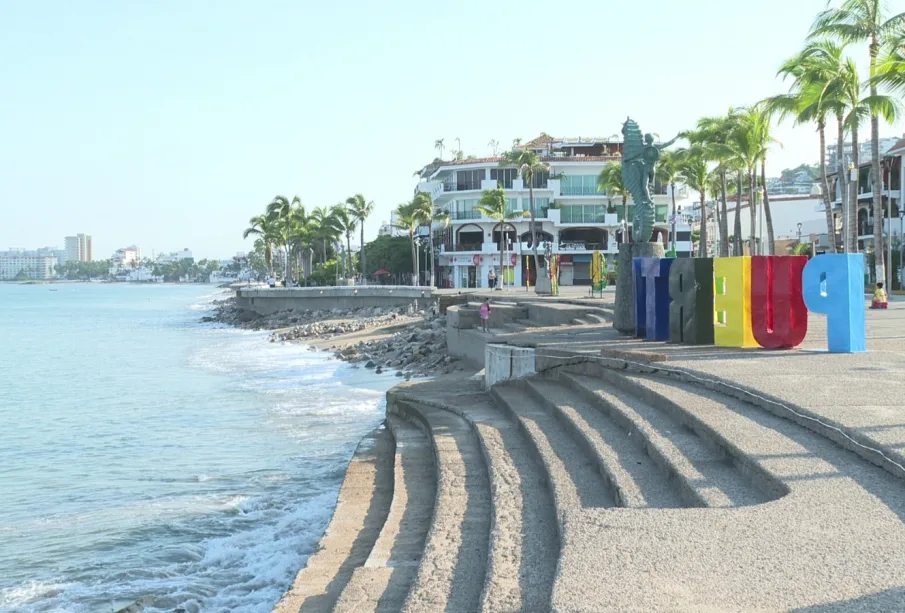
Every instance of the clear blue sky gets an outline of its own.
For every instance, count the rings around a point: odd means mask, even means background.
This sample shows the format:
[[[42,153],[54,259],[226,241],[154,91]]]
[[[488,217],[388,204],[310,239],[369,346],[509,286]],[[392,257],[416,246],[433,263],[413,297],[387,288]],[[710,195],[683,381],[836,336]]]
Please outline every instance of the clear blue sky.
[[[465,154],[486,155],[491,138],[508,145],[514,137],[531,138],[543,131],[560,136],[616,134],[627,114],[666,139],[697,120],[784,90],[774,75],[779,62],[796,51],[824,0],[762,0],[756,3],[705,0],[626,2],[611,0],[572,0],[568,2],[430,2],[406,0],[358,2],[166,0],[142,1],[0,0],[0,248],[62,245],[63,236],[81,231],[94,235],[96,257],[107,257],[115,248],[137,242],[146,253],[190,247],[198,257],[227,257],[250,246],[240,238],[246,222],[277,194],[299,195],[307,206],[332,205],[359,191],[378,205],[365,230],[370,237],[396,204],[412,196],[413,172],[435,156],[434,140],[443,137],[449,147],[459,136]],[[818,158],[814,129],[782,127],[775,131],[784,144],[769,162],[773,170]],[[902,11],[899,0],[889,9]]]

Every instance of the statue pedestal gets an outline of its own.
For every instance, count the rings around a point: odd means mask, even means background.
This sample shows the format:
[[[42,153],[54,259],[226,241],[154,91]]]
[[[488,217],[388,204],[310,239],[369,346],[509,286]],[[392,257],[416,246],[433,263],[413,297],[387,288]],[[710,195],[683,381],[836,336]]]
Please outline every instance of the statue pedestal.
[[[634,281],[633,258],[638,257],[664,257],[664,249],[662,243],[623,243],[619,245],[618,264],[614,317],[614,328],[624,334],[634,334],[635,330],[634,307]]]
[[[552,295],[552,282],[548,275],[549,274],[546,268],[544,268],[539,270],[536,278],[535,293],[539,295]]]

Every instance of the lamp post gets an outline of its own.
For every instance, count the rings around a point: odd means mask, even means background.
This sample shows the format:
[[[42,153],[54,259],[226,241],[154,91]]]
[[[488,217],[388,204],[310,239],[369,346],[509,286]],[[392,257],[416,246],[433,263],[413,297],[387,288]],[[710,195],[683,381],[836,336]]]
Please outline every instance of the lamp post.
[[[802,233],[801,231],[802,227],[802,223],[798,221],[797,225],[798,237],[798,241],[799,245],[801,243],[801,239]]]

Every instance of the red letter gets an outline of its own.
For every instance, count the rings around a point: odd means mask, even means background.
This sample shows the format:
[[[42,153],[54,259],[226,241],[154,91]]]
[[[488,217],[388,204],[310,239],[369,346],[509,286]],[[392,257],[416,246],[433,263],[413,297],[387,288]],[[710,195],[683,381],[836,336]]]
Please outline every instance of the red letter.
[[[803,300],[802,289],[802,272],[808,260],[806,256],[752,256],[751,261],[751,305],[752,329],[755,340],[763,347],[769,349],[790,348],[799,345],[805,337],[807,330],[807,310]]]

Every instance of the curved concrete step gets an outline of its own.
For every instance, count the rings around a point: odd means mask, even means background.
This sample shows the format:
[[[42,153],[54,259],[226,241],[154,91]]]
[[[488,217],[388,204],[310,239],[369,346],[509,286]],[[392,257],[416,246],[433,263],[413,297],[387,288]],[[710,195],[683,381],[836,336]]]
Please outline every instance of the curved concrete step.
[[[600,404],[612,418],[633,430],[644,438],[649,454],[667,470],[678,478],[677,482],[689,506],[724,507],[752,505],[767,501],[773,497],[761,490],[750,476],[733,463],[731,457],[717,439],[706,439],[662,407],[653,405],[638,396],[638,390],[632,387],[614,371],[600,369],[603,379],[572,373],[561,373],[562,379]]]
[[[390,431],[381,427],[362,439],[350,462],[337,499],[337,505],[330,523],[315,552],[308,559],[306,565],[297,575],[292,585],[272,610],[276,613],[326,613],[332,610],[340,594],[351,578],[355,569],[364,563],[377,539],[389,511],[392,497],[394,440]]]
[[[447,408],[460,414],[471,423],[481,442],[489,474],[492,497],[493,512],[487,569],[480,611],[489,612],[514,611],[545,613],[551,610],[550,601],[560,548],[558,525],[552,493],[547,486],[544,467],[536,457],[533,449],[517,425],[508,419],[487,393],[457,396],[455,405]]]
[[[601,309],[599,313],[586,313],[584,316],[585,319],[589,320],[593,323],[602,324],[607,324],[612,323],[614,316],[613,311],[608,311]]]
[[[406,613],[425,613],[437,611],[454,611],[471,612],[479,609],[486,569],[491,518],[490,489],[484,458],[476,434],[462,417],[438,408],[396,400],[394,410],[422,423],[431,437],[437,471],[437,486],[433,516],[418,571],[402,610]]]
[[[674,508],[686,506],[679,490],[666,472],[648,454],[641,437],[632,435],[631,431],[619,425],[591,402],[561,383],[549,380],[534,378],[526,380],[528,388],[536,399],[550,407],[591,457],[595,458],[602,476],[608,481],[618,505],[631,508]]]
[[[586,325],[590,325],[591,323],[590,321],[582,318],[573,318],[572,320],[572,324],[577,325],[583,326]]]
[[[418,568],[432,514],[436,487],[436,475],[430,443],[425,433],[418,427],[398,417],[390,415],[387,421],[396,442],[392,504],[380,534],[363,566],[355,570],[349,582],[341,594],[334,610],[338,613],[355,612],[398,612],[402,607]]]
[[[517,383],[505,383],[493,387],[491,393],[497,402],[522,429],[545,468],[558,513],[585,507],[615,507],[615,500],[592,458],[576,445],[569,431],[544,407]]]

